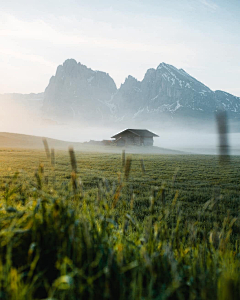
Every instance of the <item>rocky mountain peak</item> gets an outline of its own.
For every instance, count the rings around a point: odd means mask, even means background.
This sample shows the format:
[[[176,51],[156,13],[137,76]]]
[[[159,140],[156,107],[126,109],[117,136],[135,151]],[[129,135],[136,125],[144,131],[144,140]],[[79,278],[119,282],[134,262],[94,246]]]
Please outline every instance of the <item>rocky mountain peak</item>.
[[[69,59],[65,61],[62,66],[59,66],[60,70],[61,68],[61,72],[62,72],[66,75],[73,76],[71,77],[77,76],[77,74],[80,69],[79,67],[81,66],[80,64],[78,65],[77,61],[73,59]]]
[[[129,75],[125,80],[123,84],[121,84],[121,89],[127,90],[125,89],[132,88],[133,86],[137,86],[139,83],[139,81],[135,78],[133,76]]]
[[[57,68],[56,75],[52,77],[44,93],[43,112],[46,117],[50,117],[54,116],[55,119],[64,120],[84,120],[93,118],[97,116],[104,116],[105,112],[101,107],[103,102],[108,101],[117,90],[116,85],[112,78],[107,73],[99,71],[95,71],[85,66],[73,59],[69,59]],[[85,110],[90,110],[86,115]],[[92,118],[88,118],[90,114]]]
[[[117,93],[113,98],[113,102],[116,106],[119,113],[118,120],[120,115],[125,115],[125,119],[128,118],[135,119],[139,121],[143,119],[150,120],[161,118],[166,116],[173,117],[187,118],[191,116],[192,120],[202,118],[206,119],[211,118],[213,119],[216,111],[220,109],[225,109],[231,114],[240,114],[240,99],[224,92],[214,92],[209,88],[182,69],[178,69],[172,65],[161,62],[156,69],[148,69],[142,81],[132,80],[128,80],[127,85],[127,92],[125,84],[121,86]]]
[[[163,62],[162,62],[158,65],[157,69],[166,68],[167,66],[171,66]]]
[[[100,123],[98,122],[108,120],[112,122],[121,120],[123,122],[131,120],[138,122],[161,121],[167,118],[171,119],[192,120],[209,119],[214,118],[215,112],[219,109],[224,109],[234,118],[240,118],[240,98],[221,91],[214,92],[205,85],[193,77],[183,69],[179,69],[169,64],[161,62],[156,69],[152,68],[148,69],[142,81],[140,81],[129,75],[119,89],[117,89],[114,81],[107,73],[93,70],[73,59],[68,59],[60,66],[57,69],[56,75],[52,77],[45,91],[44,96],[43,110],[45,114],[56,117],[60,119],[70,119],[79,121]]]
[[[71,58],[72,59],[68,59],[64,61],[63,66],[65,68],[72,66],[76,66],[78,64],[76,60]]]

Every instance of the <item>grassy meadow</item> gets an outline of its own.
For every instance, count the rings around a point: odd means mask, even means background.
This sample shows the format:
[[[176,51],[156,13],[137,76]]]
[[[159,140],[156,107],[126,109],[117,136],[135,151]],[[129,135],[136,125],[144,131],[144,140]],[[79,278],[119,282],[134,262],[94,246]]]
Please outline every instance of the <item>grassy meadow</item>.
[[[59,150],[53,151],[1,148],[0,153],[0,299],[170,299],[240,299],[240,254],[239,250],[240,226],[239,214],[240,192],[240,157],[234,156],[228,161],[220,163],[217,156],[189,155],[164,155],[126,154],[125,159],[121,154],[76,152]]]

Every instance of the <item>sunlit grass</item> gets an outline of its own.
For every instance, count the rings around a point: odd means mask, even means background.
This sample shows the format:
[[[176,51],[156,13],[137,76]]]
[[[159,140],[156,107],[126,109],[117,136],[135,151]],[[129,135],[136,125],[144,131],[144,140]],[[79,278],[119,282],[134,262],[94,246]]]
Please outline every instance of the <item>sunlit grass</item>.
[[[154,156],[126,155],[126,159],[116,154],[97,154],[77,153],[71,152],[56,151],[54,165],[50,153],[47,158],[44,151],[12,151],[6,150],[0,152],[1,165],[0,214],[0,299],[239,299],[240,295],[239,210],[239,171],[240,159],[234,156],[229,165],[220,166],[216,157],[210,156],[176,156],[168,155]]]

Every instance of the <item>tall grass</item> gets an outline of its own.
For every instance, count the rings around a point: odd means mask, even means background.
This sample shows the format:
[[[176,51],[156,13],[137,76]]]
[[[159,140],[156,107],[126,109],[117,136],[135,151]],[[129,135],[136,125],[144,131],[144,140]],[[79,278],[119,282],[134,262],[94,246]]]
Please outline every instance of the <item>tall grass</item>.
[[[87,193],[77,171],[77,162],[73,149],[69,149],[70,161],[72,171],[68,184],[56,185],[54,180],[45,180],[54,176],[55,157],[52,151],[46,151],[49,162],[52,166],[50,174],[45,171],[46,167],[41,163],[33,178],[23,184],[18,173],[2,186],[0,214],[0,299],[145,299],[240,299],[240,264],[239,239],[233,235],[238,219],[226,214],[220,227],[213,209],[219,205],[220,195],[216,192],[213,197],[199,208],[199,217],[193,220],[186,217],[179,201],[179,192],[172,189],[177,179],[177,170],[173,175],[173,180],[170,186],[163,182],[161,186],[149,188],[148,195],[148,205],[142,218],[142,207],[138,208],[138,203],[134,190],[129,181],[131,174],[132,161],[130,157],[124,158],[124,165],[119,162],[119,176],[117,186],[103,178],[95,192]],[[213,222],[205,224],[205,215],[211,213]],[[144,175],[146,170],[142,160],[139,165]]]

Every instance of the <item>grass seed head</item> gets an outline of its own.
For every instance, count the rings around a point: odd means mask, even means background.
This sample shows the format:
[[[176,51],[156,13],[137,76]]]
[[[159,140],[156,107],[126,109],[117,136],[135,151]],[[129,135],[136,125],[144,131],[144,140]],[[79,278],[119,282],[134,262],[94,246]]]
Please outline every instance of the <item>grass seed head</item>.
[[[50,158],[50,153],[48,143],[46,139],[47,138],[43,138],[44,150],[45,148],[46,155],[49,160]]]
[[[125,150],[122,150],[122,167],[126,166],[125,165]]]
[[[51,166],[54,167],[55,165],[55,152],[53,147],[51,150]]]
[[[132,158],[130,157],[128,157],[125,165],[125,174],[124,175],[126,180],[128,180],[131,168]]]
[[[142,173],[143,174],[147,173],[146,172],[146,171],[143,159],[141,159],[140,161]]]
[[[71,147],[69,147],[70,163],[71,161],[72,170],[75,172],[77,172],[77,165],[74,149]]]

